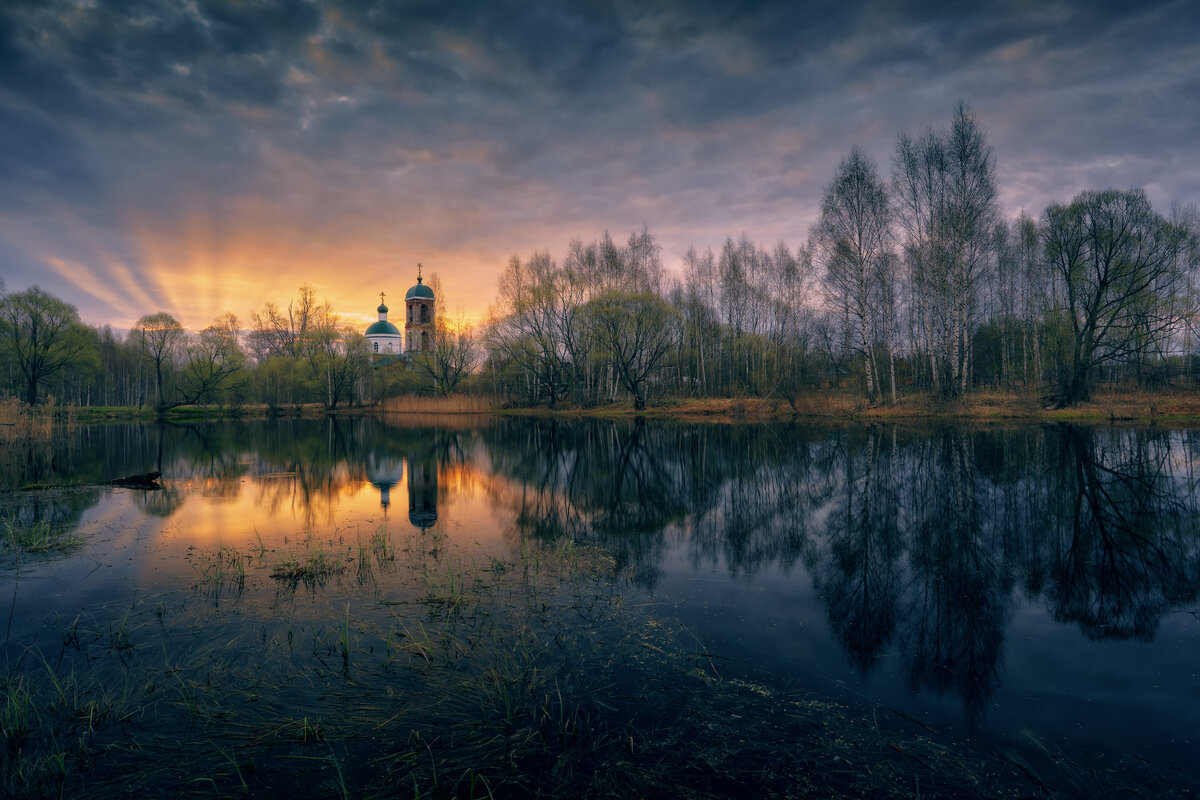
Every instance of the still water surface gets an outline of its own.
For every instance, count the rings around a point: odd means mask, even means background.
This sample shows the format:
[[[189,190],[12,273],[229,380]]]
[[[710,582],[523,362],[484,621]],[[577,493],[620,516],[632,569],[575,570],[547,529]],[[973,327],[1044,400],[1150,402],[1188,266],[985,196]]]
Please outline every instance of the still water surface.
[[[1200,497],[1197,493],[1200,431],[1058,426],[992,428],[876,426],[717,425],[495,420],[387,424],[367,418],[160,425],[79,427],[53,446],[8,452],[0,487],[0,514],[11,520],[47,519],[76,530],[84,542],[75,553],[31,560],[0,573],[0,592],[10,597],[7,654],[59,632],[47,623],[146,596],[164,602],[202,592],[220,548],[285,552],[316,536],[334,553],[382,526],[455,544],[474,561],[506,559],[532,541],[594,545],[611,554],[624,604],[678,620],[722,672],[886,709],[992,748],[1049,749],[1086,764],[1133,756],[1191,780],[1200,698]],[[212,620],[232,631],[278,612],[278,596],[253,599],[271,581],[263,571],[249,575],[249,592],[211,584]],[[162,471],[164,490],[145,492],[96,486],[67,493],[12,491],[31,483],[71,481],[89,485],[152,469]],[[309,618],[336,617],[342,604],[381,598],[379,585],[346,581],[331,593],[312,592],[303,611]]]

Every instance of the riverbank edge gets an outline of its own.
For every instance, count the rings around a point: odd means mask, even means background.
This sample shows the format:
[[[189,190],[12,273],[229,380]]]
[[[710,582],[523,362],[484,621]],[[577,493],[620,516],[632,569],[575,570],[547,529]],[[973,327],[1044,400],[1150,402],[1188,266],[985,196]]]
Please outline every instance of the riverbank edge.
[[[838,395],[824,395],[798,398],[794,401],[750,398],[664,400],[637,411],[630,402],[587,407],[576,406],[512,408],[498,409],[502,415],[571,418],[638,418],[687,421],[734,422],[817,420],[833,422],[909,422],[932,421],[976,423],[1009,422],[1135,423],[1144,424],[1200,424],[1200,392],[1175,392],[1168,394],[1122,393],[1098,396],[1089,402],[1066,408],[1045,407],[1038,398],[996,392],[970,394],[961,401],[946,401],[930,396],[908,396],[894,404],[882,403],[869,404],[864,399]]]
[[[53,414],[54,421],[81,424],[134,421],[182,423],[207,420],[287,418],[372,415],[381,417],[480,416],[623,419],[638,418],[695,422],[741,422],[819,420],[835,422],[939,421],[952,422],[1060,422],[1091,423],[1200,424],[1200,391],[1179,390],[1161,393],[1111,393],[1099,395],[1089,402],[1066,408],[1047,406],[1037,397],[1001,392],[975,392],[958,401],[947,401],[932,395],[908,395],[893,403],[868,403],[865,399],[841,394],[806,395],[790,401],[776,398],[664,399],[637,410],[629,400],[599,405],[511,406],[481,398],[396,398],[380,404],[326,409],[317,403],[278,409],[255,405],[235,407],[199,406],[180,407],[160,416],[153,409],[129,407],[58,407]]]

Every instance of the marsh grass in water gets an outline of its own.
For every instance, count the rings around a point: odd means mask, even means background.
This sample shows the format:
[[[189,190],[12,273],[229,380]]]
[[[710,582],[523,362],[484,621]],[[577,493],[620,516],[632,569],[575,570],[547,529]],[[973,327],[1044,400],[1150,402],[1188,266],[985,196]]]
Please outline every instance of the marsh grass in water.
[[[0,442],[45,441],[52,437],[56,422],[60,424],[73,424],[74,416],[71,408],[58,406],[51,400],[40,406],[30,407],[13,396],[0,400]]]
[[[0,795],[17,797],[236,796],[352,797],[811,797],[1012,796],[1032,789],[1024,768],[989,754],[959,753],[921,726],[880,708],[851,708],[729,673],[679,623],[621,602],[628,575],[605,549],[572,543],[525,543],[509,557],[471,553],[449,540],[418,532],[397,546],[377,533],[361,539],[357,561],[375,577],[365,598],[363,584],[339,578],[355,558],[353,545],[337,556],[311,544],[305,556],[275,561],[265,547],[215,548],[196,557],[198,583],[225,592],[220,610],[185,593],[89,607],[71,620],[48,616],[36,640],[8,650],[0,716],[5,746],[0,761]],[[243,576],[260,571],[286,582],[305,581],[312,593],[278,593]]]
[[[201,553],[193,564],[198,573],[198,579],[193,588],[202,595],[211,599],[218,604],[223,596],[236,595],[244,593],[246,580],[246,561],[251,556],[244,556],[234,548],[222,546],[210,553]]]
[[[319,546],[312,546],[308,553],[299,557],[289,554],[275,564],[269,576],[277,580],[294,583],[303,582],[310,584],[322,584],[331,578],[346,571],[345,559],[340,555],[328,554]]]
[[[9,548],[28,553],[66,552],[81,546],[81,540],[75,533],[73,526],[53,524],[47,520],[41,519],[25,522],[13,517],[5,517],[0,523],[3,528],[3,540]]]

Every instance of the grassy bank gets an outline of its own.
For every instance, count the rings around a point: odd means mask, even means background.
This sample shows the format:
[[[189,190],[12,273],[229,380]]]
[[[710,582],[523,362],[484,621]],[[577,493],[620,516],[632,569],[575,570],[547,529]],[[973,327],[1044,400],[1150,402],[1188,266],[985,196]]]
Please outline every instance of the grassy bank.
[[[488,414],[497,410],[500,406],[493,398],[482,396],[453,395],[444,397],[403,396],[385,399],[375,409],[378,413],[389,414],[435,414],[440,415],[463,414]]]
[[[270,407],[264,404],[251,404],[236,406],[181,406],[170,409],[160,415],[151,407],[121,406],[94,406],[70,407],[73,421],[88,424],[131,421],[152,422],[159,420],[178,422],[205,420],[249,419],[262,419],[279,416],[313,418],[321,417],[327,412],[321,404],[310,403],[283,407]],[[362,409],[351,409],[357,412]]]
[[[570,417],[621,418],[637,417],[699,421],[742,421],[812,419],[839,421],[908,420],[1126,422],[1200,424],[1200,392],[1177,390],[1165,392],[1109,392],[1096,395],[1091,401],[1067,408],[1055,408],[1036,396],[993,390],[971,392],[962,400],[950,401],[931,394],[901,396],[897,402],[869,403],[861,397],[835,392],[799,396],[792,401],[775,398],[744,398],[658,399],[639,412],[630,400],[598,405],[561,404],[556,408],[506,405],[491,397],[458,395],[446,397],[401,396],[385,400],[374,406],[344,407],[329,411],[319,404],[271,408],[261,404],[235,407],[187,406],[173,409],[161,418],[151,408],[125,407],[68,407],[28,409],[12,398],[0,404],[0,441],[47,438],[56,424],[167,420],[178,422],[211,419],[261,419],[277,416],[318,418],[327,414],[436,417],[444,420],[490,414]]]
[[[869,403],[862,398],[839,394],[806,395],[789,402],[781,399],[757,398],[663,399],[640,411],[634,409],[632,401],[587,407],[564,405],[554,410],[543,407],[505,409],[502,413],[516,415],[551,415],[569,417],[636,417],[689,420],[732,421],[787,420],[808,418],[838,421],[873,421],[896,420],[1028,421],[1200,423],[1200,392],[1175,391],[1167,393],[1110,393],[1098,395],[1090,402],[1063,409],[1046,406],[1040,398],[999,391],[970,392],[962,401],[948,401],[933,395],[904,395],[895,403]]]

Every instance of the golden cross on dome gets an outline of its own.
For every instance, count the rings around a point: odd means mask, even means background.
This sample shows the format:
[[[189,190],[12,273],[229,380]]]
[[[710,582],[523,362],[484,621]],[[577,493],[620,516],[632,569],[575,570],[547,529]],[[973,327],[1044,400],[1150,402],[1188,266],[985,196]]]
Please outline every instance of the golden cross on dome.
[[[422,266],[420,262],[418,262],[418,284],[422,283],[421,270],[422,272]]]
[[[381,291],[380,296],[381,300],[381,304],[383,304],[384,303],[385,293]]]

